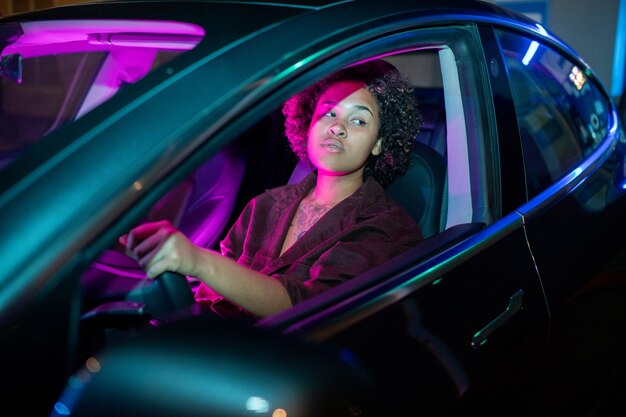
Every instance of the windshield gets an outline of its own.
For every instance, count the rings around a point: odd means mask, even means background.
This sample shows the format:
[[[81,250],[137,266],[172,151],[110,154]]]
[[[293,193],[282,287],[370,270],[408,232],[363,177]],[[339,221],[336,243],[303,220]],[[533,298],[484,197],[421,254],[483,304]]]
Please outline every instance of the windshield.
[[[6,167],[31,145],[65,124],[79,118],[112,97],[125,86],[135,83],[157,68],[184,52],[193,49],[205,35],[203,29],[193,24],[167,21],[107,20],[64,20],[12,23],[0,29],[0,47],[1,51],[0,77],[0,170]]]

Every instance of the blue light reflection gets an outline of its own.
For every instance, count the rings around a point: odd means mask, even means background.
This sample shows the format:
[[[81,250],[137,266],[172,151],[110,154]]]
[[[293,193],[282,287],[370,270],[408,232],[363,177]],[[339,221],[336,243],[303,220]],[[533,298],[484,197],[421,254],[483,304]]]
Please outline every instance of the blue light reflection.
[[[522,63],[526,66],[528,65],[536,53],[538,49],[539,45],[539,43],[533,40],[530,44],[528,49],[523,59],[522,58]],[[548,34],[545,28],[541,25],[537,23],[536,26],[540,34],[547,36]]]
[[[534,41],[532,41],[523,59],[522,58],[522,63],[526,66],[528,65],[534,56],[539,46],[538,42]]]
[[[546,30],[541,24],[537,23],[536,26],[538,30],[542,35],[546,35],[547,36],[548,34]]]

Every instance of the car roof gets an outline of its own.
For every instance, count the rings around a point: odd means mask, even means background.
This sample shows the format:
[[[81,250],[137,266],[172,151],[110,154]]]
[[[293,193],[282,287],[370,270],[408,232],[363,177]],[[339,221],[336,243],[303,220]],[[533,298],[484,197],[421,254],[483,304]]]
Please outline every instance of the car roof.
[[[27,17],[36,19],[42,17],[50,18],[56,15],[63,15],[67,17],[76,11],[95,9],[100,6],[105,6],[108,11],[139,5],[150,4],[154,6],[160,4],[165,7],[171,7],[171,18],[178,19],[190,14],[187,5],[226,6],[240,10],[244,10],[250,7],[262,7],[268,14],[277,9],[288,9],[305,11],[319,11],[343,6],[357,10],[370,4],[379,2],[381,0],[280,0],[274,1],[252,0],[113,0],[94,0],[81,3],[75,3],[62,5],[30,12],[18,13],[0,18],[2,20],[12,20]],[[528,23],[533,21],[521,14],[486,1],[480,0],[387,0],[388,10],[409,10],[425,12],[435,15],[445,15],[451,13],[469,13],[489,14]]]
[[[430,24],[439,22],[474,21],[496,22],[507,25],[516,24],[533,27],[537,23],[523,15],[488,2],[477,0],[388,0],[383,4],[378,0],[284,0],[276,1],[242,0],[229,1],[217,0],[95,0],[91,2],[71,4],[4,17],[0,17],[0,22],[52,20],[96,19],[132,19],[185,21],[205,28],[206,33],[218,36],[206,36],[203,42],[203,49],[217,51],[222,47],[242,39],[254,39],[265,30],[274,29],[298,17],[313,15],[321,21],[333,21],[337,30],[346,26],[363,25],[382,17],[393,19],[397,16],[411,15]],[[289,34],[303,42],[321,36],[306,28],[293,33],[293,27],[285,27]],[[548,35],[545,30],[535,31],[542,36]]]
[[[191,0],[192,2],[205,3],[218,3],[241,4],[256,4],[274,7],[289,7],[296,8],[317,9],[344,3],[354,2],[356,0],[336,0],[332,1],[328,0],[327,1],[321,0],[285,0],[273,1],[251,0],[219,1],[221,0]],[[167,0],[101,0],[100,2],[112,3],[144,1],[151,2],[168,2],[172,3],[177,1]]]

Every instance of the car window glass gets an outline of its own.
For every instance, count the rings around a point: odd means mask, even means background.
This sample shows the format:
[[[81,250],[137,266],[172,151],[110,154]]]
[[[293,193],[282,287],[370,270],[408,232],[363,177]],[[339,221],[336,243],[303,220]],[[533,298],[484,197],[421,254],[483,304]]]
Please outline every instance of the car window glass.
[[[607,101],[590,79],[586,69],[574,63],[553,50],[525,37],[499,31],[498,34],[509,72],[513,97],[518,120],[524,155],[524,159],[529,197],[533,197],[570,171],[597,147],[606,135],[608,130],[610,113]]]
[[[81,53],[41,56],[22,60],[22,74],[23,80],[20,84],[8,78],[0,78],[0,126],[0,152],[4,155],[3,162],[8,162],[12,154],[36,142],[50,131],[68,122],[77,112],[84,94],[104,60],[106,53]]]
[[[81,117],[113,96],[123,88],[140,80],[148,74],[184,52],[193,49],[202,38],[203,32],[196,26],[178,22],[162,22],[151,24],[147,22],[103,20],[99,21],[53,21],[21,23],[18,32],[13,25],[7,32],[7,39],[0,39],[2,65],[0,86],[0,170],[8,165],[23,151],[53,131],[68,123]]]

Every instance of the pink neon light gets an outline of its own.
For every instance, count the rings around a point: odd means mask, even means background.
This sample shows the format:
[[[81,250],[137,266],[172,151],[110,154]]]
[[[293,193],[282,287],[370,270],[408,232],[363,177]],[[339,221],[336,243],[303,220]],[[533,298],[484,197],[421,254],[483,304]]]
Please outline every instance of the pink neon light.
[[[127,47],[142,47],[172,50],[188,50],[192,49],[199,43],[202,38],[201,36],[195,36],[172,34],[137,34],[122,33],[118,34],[112,34],[104,36],[99,34],[87,36],[89,45],[107,45]]]
[[[59,21],[29,22],[21,23],[23,34],[16,42],[6,47],[1,55],[8,55],[19,53],[24,57],[29,57],[59,53],[84,52],[106,50],[114,46],[124,46],[176,50],[186,50],[194,48],[205,34],[204,29],[194,24],[183,22],[161,21],[125,20],[61,20]],[[97,39],[111,39],[107,42],[93,41]]]

